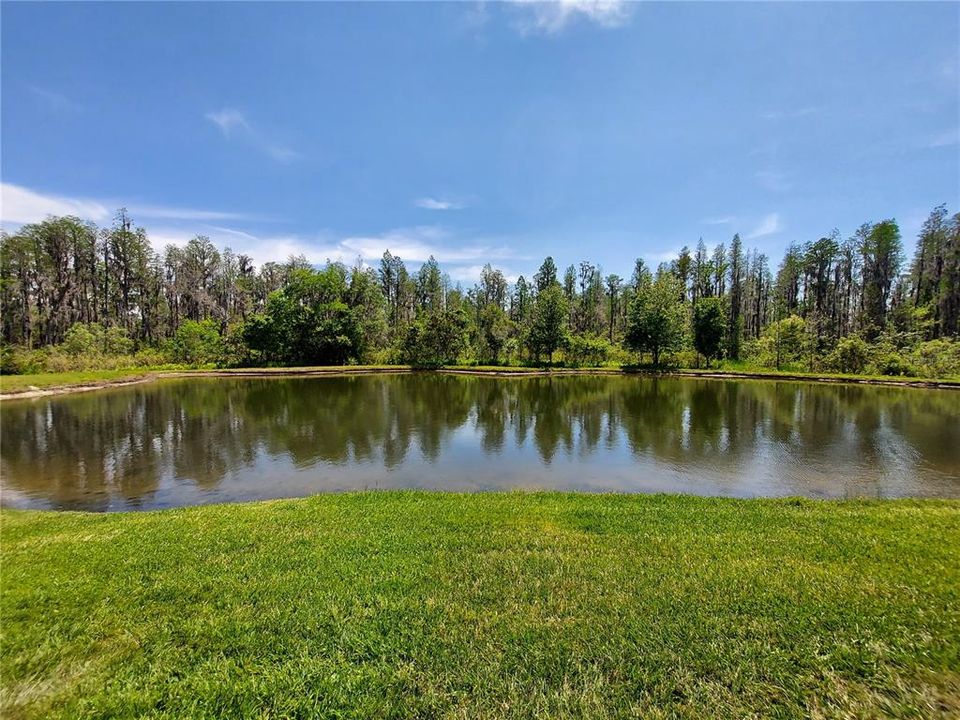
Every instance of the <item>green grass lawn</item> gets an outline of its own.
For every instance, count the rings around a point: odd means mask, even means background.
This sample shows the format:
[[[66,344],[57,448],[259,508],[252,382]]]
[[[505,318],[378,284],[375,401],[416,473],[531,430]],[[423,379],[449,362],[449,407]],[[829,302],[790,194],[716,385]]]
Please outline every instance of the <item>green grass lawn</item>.
[[[2,717],[326,717],[377,718],[622,717],[957,717],[960,712],[960,501],[840,501],[703,499],[691,497],[552,494],[457,494],[403,492],[329,495],[297,500],[122,514],[2,511]]]

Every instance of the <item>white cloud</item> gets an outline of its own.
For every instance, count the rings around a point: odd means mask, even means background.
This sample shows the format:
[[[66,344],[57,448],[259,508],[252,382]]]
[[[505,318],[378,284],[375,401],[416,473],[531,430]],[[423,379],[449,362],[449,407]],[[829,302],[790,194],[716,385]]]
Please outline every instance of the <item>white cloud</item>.
[[[100,222],[110,218],[111,212],[107,207],[97,201],[42,194],[23,187],[7,183],[0,183],[0,219],[3,223],[20,224],[38,222],[50,215],[64,216],[69,215],[96,222]]]
[[[495,244],[482,240],[465,240],[443,228],[436,226],[420,226],[411,228],[394,229],[378,235],[368,236],[351,236],[342,239],[332,248],[354,258],[378,260],[386,250],[406,261],[423,262],[433,255],[439,262],[466,262],[480,260],[485,261],[519,257],[504,244]]]
[[[130,214],[135,218],[141,217],[145,218],[162,219],[208,221],[237,220],[248,220],[263,219],[256,216],[240,213],[226,212],[185,208],[148,205],[131,205],[126,207]]]
[[[427,225],[393,229],[377,234],[336,235],[327,231],[306,235],[262,233],[223,225],[222,221],[262,220],[262,217],[246,214],[155,205],[127,205],[134,221],[145,226],[151,243],[158,252],[170,244],[181,246],[198,235],[207,235],[219,248],[230,247],[234,252],[250,255],[257,265],[270,261],[283,262],[292,255],[305,255],[310,262],[321,264],[329,260],[352,264],[358,259],[375,267],[386,250],[415,267],[432,256],[450,267],[451,276],[463,280],[472,279],[487,262],[531,259],[510,249],[518,243],[502,238],[475,237],[435,225]],[[6,229],[13,230],[23,224],[41,221],[50,215],[72,215],[104,225],[109,223],[116,209],[125,203],[44,194],[4,182],[0,187],[0,217]]]
[[[454,210],[463,209],[465,205],[454,201],[438,199],[429,197],[415,199],[414,204],[420,208],[434,210]]]
[[[288,163],[301,158],[301,154],[287,147],[278,145],[268,145],[265,149],[268,155],[275,160],[282,163]]]
[[[217,112],[210,112],[205,115],[206,119],[217,125],[225,137],[230,137],[234,130],[244,130],[249,132],[252,130],[244,115],[238,110],[230,108],[225,108]]]
[[[778,213],[770,213],[762,218],[756,227],[745,237],[748,239],[754,239],[771,235],[781,232],[783,227]]]
[[[201,225],[187,228],[175,227],[148,228],[148,236],[154,248],[159,251],[169,244],[181,246],[198,234],[205,235],[220,248],[229,247],[235,252],[249,255],[258,266],[266,262],[285,262],[290,256],[303,255],[310,262],[318,265],[330,260],[352,265],[359,259],[365,265],[376,267],[386,250],[402,259],[412,270],[433,255],[455,281],[477,279],[484,263],[507,259],[528,259],[513,252],[505,245],[479,240],[465,240],[442,228],[431,226],[393,229],[380,234],[340,237],[328,232],[321,232],[311,236],[258,234],[216,225]]]
[[[724,217],[711,218],[707,218],[702,221],[703,224],[712,225],[725,225],[734,223],[736,221],[736,217],[732,216],[722,216]]]
[[[77,111],[83,109],[81,105],[64,95],[58,92],[32,85],[26,86],[30,92],[53,109],[63,111]]]
[[[219,111],[206,113],[205,118],[218,127],[226,139],[242,139],[277,162],[287,164],[302,157],[300,153],[284,145],[275,143],[264,137],[262,133],[256,130],[241,111],[234,108],[224,108]]]
[[[654,251],[644,252],[642,256],[654,270],[660,263],[672,261],[680,255],[680,248],[672,248],[664,251]]]
[[[623,26],[630,18],[630,9],[626,0],[556,0],[545,2],[538,0],[510,0],[520,15],[514,26],[523,34],[555,34],[560,32],[570,23],[579,17],[607,28]]]
[[[42,221],[48,216],[74,216],[97,223],[108,222],[118,208],[125,206],[122,201],[99,200],[68,197],[42,193],[10,183],[0,183],[0,219],[6,225],[18,225]],[[239,213],[153,205],[127,205],[127,209],[136,222],[151,219],[191,221],[254,220],[255,216]]]
[[[456,265],[447,269],[447,274],[453,281],[465,283],[475,283],[480,280],[485,264],[475,264],[473,265]],[[503,273],[504,277],[508,283],[515,283],[520,274],[502,267],[496,267]]]
[[[956,129],[939,134],[931,138],[926,147],[930,148],[947,147],[960,144],[960,128]]]

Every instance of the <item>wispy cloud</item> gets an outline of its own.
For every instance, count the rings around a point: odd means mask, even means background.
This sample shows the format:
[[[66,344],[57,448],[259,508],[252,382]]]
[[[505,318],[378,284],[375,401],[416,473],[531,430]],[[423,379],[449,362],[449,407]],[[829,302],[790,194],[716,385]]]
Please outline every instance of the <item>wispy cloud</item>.
[[[736,216],[722,216],[724,217],[707,218],[702,221],[703,224],[712,225],[722,225],[733,224],[736,220]]]
[[[279,144],[265,137],[260,131],[256,130],[252,124],[240,110],[233,108],[224,108],[218,111],[206,113],[204,117],[218,127],[224,138],[229,140],[236,139],[243,140],[277,162],[287,164],[301,158],[301,154],[285,145]]]
[[[229,108],[225,108],[217,112],[210,112],[205,115],[206,119],[215,124],[220,129],[224,136],[229,138],[235,131],[240,130],[251,132],[252,130],[244,115],[238,110]]]
[[[296,151],[288,147],[280,145],[269,145],[264,148],[267,154],[276,161],[285,164],[299,159],[303,156]]]
[[[309,262],[319,265],[331,260],[351,265],[359,260],[363,265],[376,266],[386,250],[400,258],[413,269],[433,255],[454,280],[466,281],[477,280],[484,263],[508,260],[530,260],[525,256],[514,253],[506,242],[484,239],[474,239],[438,226],[423,226],[393,229],[379,234],[340,237],[325,231],[310,235],[261,235],[223,226],[208,225],[189,229],[175,227],[149,229],[148,237],[158,251],[169,244],[183,245],[198,233],[206,235],[217,245],[231,247],[235,252],[247,254],[258,264],[285,261],[291,256],[305,256]]]
[[[37,86],[28,84],[27,88],[31,93],[45,104],[51,108],[60,111],[76,111],[84,109],[82,105],[61,93]]]
[[[649,251],[641,253],[643,258],[651,266],[654,270],[660,263],[669,262],[679,257],[680,251],[680,247],[675,247],[669,249],[657,251]]]
[[[750,233],[746,235],[746,239],[755,239],[779,233],[784,229],[778,213],[770,213],[762,218],[754,229]]]
[[[202,221],[261,220],[268,219],[261,216],[244,213],[227,212],[187,208],[150,205],[134,205],[126,206],[132,216],[156,219],[170,219],[188,221]]]
[[[414,202],[415,206],[420,208],[432,210],[458,210],[467,207],[462,203],[449,200],[439,199],[431,197],[418,198]]]
[[[450,279],[457,282],[470,283],[477,283],[481,278],[485,264],[475,264],[471,265],[455,265],[448,268],[446,272]],[[519,275],[519,273],[499,265],[498,268],[503,274],[508,283],[515,283]]]
[[[929,148],[947,147],[960,144],[960,128],[959,128],[932,136],[926,146]]]
[[[42,221],[49,216],[74,216],[97,223],[108,222],[118,208],[125,205],[135,220],[140,221],[149,219],[199,222],[264,219],[248,214],[168,206],[127,204],[119,200],[79,198],[43,193],[10,183],[0,183],[0,221],[7,227]]]
[[[538,0],[510,0],[517,16],[513,26],[523,34],[557,34],[577,19],[583,19],[594,23],[602,27],[611,28],[622,26],[629,21],[631,10],[626,0],[557,0],[546,2]]]

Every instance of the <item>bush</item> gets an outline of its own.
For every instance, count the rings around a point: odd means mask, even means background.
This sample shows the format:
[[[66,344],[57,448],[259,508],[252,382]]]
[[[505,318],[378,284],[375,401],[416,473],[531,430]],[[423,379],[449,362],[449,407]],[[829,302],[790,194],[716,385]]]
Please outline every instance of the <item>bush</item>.
[[[835,348],[826,359],[827,367],[835,372],[855,374],[864,372],[869,362],[870,356],[870,347],[860,336],[848,336],[840,340]]]
[[[610,360],[614,353],[614,349],[607,339],[593,334],[572,336],[569,342],[564,356],[570,365],[592,367],[601,366]]]
[[[37,359],[34,353],[28,350],[14,346],[5,345],[0,348],[0,373],[9,375],[14,374],[32,374],[40,371],[38,368]]]
[[[75,356],[86,354],[92,354],[99,351],[101,346],[97,342],[97,336],[91,330],[89,326],[81,323],[76,323],[67,330],[62,347],[68,355]]]
[[[224,346],[217,322],[211,320],[202,321],[186,321],[178,329],[171,343],[172,356],[175,362],[193,366],[217,364],[223,359],[224,351]]]
[[[798,316],[793,315],[773,323],[764,329],[760,339],[754,343],[749,344],[753,356],[748,359],[759,366],[769,368],[777,367],[779,357],[779,368],[785,369],[801,361],[803,354],[806,337],[806,322]]]
[[[960,343],[946,339],[938,339],[921,343],[910,352],[910,361],[916,368],[919,374],[925,377],[942,378],[940,377],[960,376]]]
[[[873,364],[873,368],[877,374],[887,376],[904,376],[909,377],[917,375],[917,371],[901,353],[897,352],[881,352],[875,358]]]

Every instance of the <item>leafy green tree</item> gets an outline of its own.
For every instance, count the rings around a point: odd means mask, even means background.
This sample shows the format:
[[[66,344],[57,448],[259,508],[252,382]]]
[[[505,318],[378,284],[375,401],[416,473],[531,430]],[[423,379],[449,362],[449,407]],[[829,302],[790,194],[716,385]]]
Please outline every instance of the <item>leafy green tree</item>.
[[[792,364],[802,360],[806,343],[807,331],[806,322],[799,315],[790,315],[783,319],[772,323],[764,329],[760,343],[762,348],[761,359],[761,364],[779,369],[785,364]]]
[[[534,307],[532,320],[527,339],[528,347],[538,359],[543,355],[547,355],[548,362],[552,363],[554,353],[565,345],[568,337],[568,328],[569,306],[562,288],[556,282],[539,293]]]
[[[499,304],[492,302],[485,305],[480,312],[478,329],[479,333],[481,359],[486,361],[499,362],[504,349],[512,333],[512,323],[507,314]]]
[[[863,324],[868,339],[875,339],[885,326],[893,282],[899,273],[902,262],[902,246],[899,227],[894,220],[885,220],[870,227],[862,246],[864,284],[863,297]]]
[[[696,350],[706,358],[708,368],[712,358],[717,358],[721,355],[726,321],[722,299],[718,297],[701,297],[694,306],[692,327],[693,331],[693,343]]]
[[[680,280],[670,273],[662,273],[652,282],[642,284],[637,291],[630,308],[626,341],[630,348],[641,353],[650,352],[654,366],[659,366],[661,355],[665,352],[671,352],[681,349],[685,335],[686,313],[682,300],[685,291]]]
[[[467,347],[468,337],[468,321],[466,313],[462,309],[438,311],[415,321],[408,326],[402,344],[402,358],[409,364],[421,366],[438,366],[456,363]]]
[[[324,365],[340,365],[359,358],[362,350],[363,332],[356,314],[344,301],[346,282],[342,268],[328,266],[322,271],[297,269],[292,272],[288,283],[283,289],[270,294],[264,314],[249,321],[243,334],[248,345],[268,362],[283,364]]]

